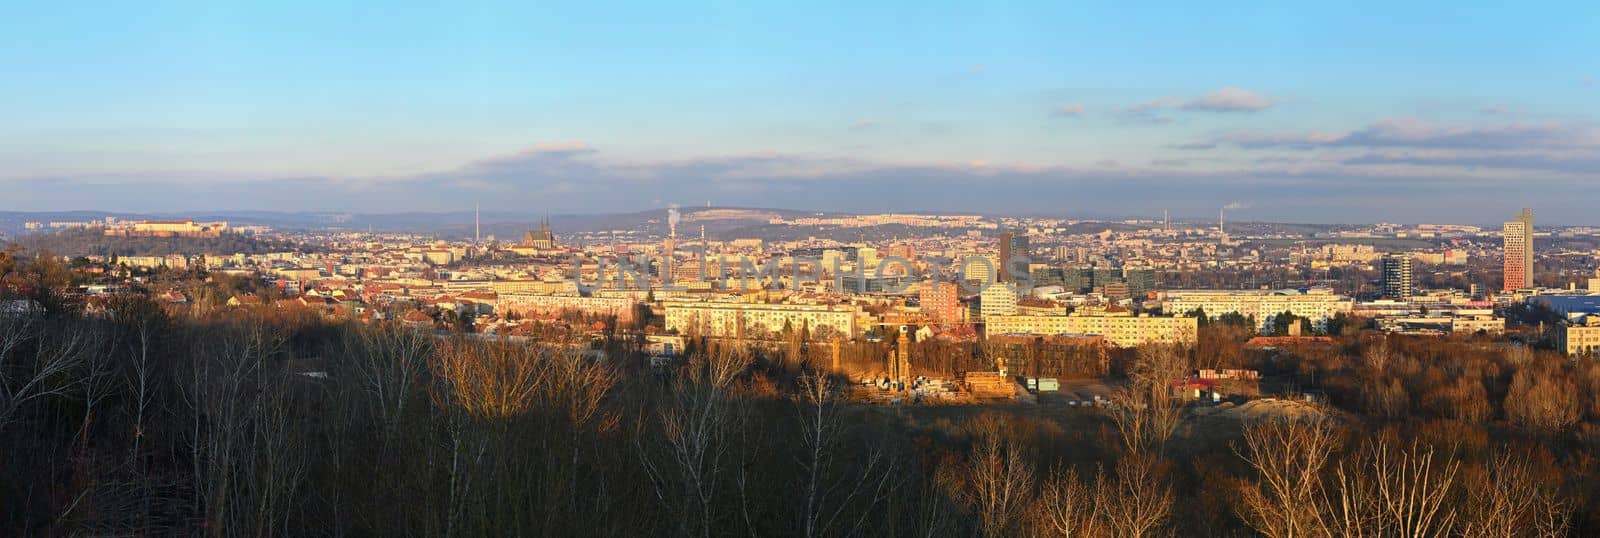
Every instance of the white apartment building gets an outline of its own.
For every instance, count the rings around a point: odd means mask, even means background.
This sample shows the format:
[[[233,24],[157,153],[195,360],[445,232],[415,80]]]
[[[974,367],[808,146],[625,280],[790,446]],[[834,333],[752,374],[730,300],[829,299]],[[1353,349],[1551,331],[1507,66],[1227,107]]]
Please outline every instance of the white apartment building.
[[[995,283],[984,289],[980,295],[980,315],[985,321],[992,316],[1013,316],[1018,314],[1019,291],[1014,286],[1008,283]]]
[[[1353,302],[1350,298],[1334,294],[1329,288],[1313,288],[1303,292],[1296,290],[1174,290],[1163,293],[1163,308],[1165,312],[1178,315],[1185,315],[1199,308],[1209,317],[1215,317],[1229,313],[1237,313],[1246,317],[1254,317],[1259,330],[1267,327],[1271,317],[1286,311],[1296,316],[1310,319],[1313,323],[1321,325],[1336,314],[1352,312]]]
[[[1190,317],[1164,317],[1120,315],[1002,315],[986,318],[986,335],[1013,334],[1040,334],[1045,335],[1068,334],[1102,335],[1110,344],[1122,347],[1133,347],[1147,343],[1192,345],[1197,340],[1198,319]]]
[[[563,311],[575,311],[590,315],[614,315],[621,321],[632,320],[634,302],[631,298],[613,297],[586,297],[570,295],[549,295],[518,293],[498,294],[495,305],[496,313],[503,316],[513,313],[520,315],[558,314]]]
[[[1556,335],[1556,348],[1570,356],[1600,356],[1600,315],[1587,315],[1580,321],[1557,328]]]
[[[780,333],[786,324],[796,330],[807,327],[814,338],[819,336],[819,329],[826,327],[843,337],[852,338],[857,335],[857,319],[862,312],[858,306],[848,305],[769,304],[718,302],[693,302],[665,300],[665,328],[686,334],[692,331],[702,336],[743,338],[756,336],[763,332],[773,334]]]

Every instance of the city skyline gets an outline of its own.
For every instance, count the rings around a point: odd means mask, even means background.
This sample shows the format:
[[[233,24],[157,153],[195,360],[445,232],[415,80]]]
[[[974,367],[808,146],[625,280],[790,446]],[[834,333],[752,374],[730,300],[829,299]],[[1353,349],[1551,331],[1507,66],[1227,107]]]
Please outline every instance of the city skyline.
[[[986,538],[1021,536],[1600,536],[1600,334],[1600,4],[1119,2],[387,2],[157,0],[130,4],[21,1],[0,17],[0,507],[0,528],[20,536],[744,536]]]
[[[716,200],[717,205],[858,212],[933,211],[1203,216],[1236,202],[1229,218],[1289,222],[1437,221],[1492,222],[1495,207],[1537,207],[1548,224],[1591,224],[1600,164],[1600,62],[1583,52],[1600,46],[1577,3],[1558,9],[1366,5],[1221,8],[1169,4],[1161,17],[1131,15],[1109,6],[1008,5],[958,9],[915,6],[718,5],[530,8],[486,3],[440,11],[406,3],[373,10],[286,3],[263,6],[168,3],[126,11],[37,5],[18,10],[0,41],[9,84],[0,89],[0,184],[6,191],[0,210],[196,211],[200,210],[439,211],[482,203],[484,210],[616,212]]]

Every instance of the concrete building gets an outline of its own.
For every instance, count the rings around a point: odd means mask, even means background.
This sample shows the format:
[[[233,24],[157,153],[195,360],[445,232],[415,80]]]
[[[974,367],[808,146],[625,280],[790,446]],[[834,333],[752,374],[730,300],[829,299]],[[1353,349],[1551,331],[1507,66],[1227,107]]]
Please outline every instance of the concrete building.
[[[1132,268],[1124,267],[1123,272],[1123,278],[1126,283],[1130,293],[1133,297],[1142,298],[1152,291],[1156,291],[1156,273],[1154,269],[1148,268]]]
[[[986,320],[993,316],[1009,316],[1017,314],[1019,295],[1018,289],[1010,283],[1001,282],[990,286],[983,290],[980,295],[980,312],[982,320]]]
[[[1061,267],[1054,267],[1049,264],[1032,263],[1029,268],[1036,286],[1060,286],[1064,284],[1065,280],[1065,273]]]
[[[1583,317],[1581,321],[1568,324],[1558,328],[1556,332],[1556,348],[1570,356],[1600,356],[1600,315],[1589,315]]]
[[[1296,290],[1175,290],[1164,292],[1163,308],[1168,313],[1185,315],[1199,308],[1210,318],[1230,313],[1236,313],[1246,317],[1254,318],[1259,330],[1267,328],[1271,318],[1286,311],[1296,316],[1309,319],[1315,324],[1322,324],[1335,315],[1340,313],[1349,314],[1353,306],[1352,300],[1347,297],[1337,295],[1327,288],[1312,288],[1304,291]]]
[[[1397,300],[1403,300],[1411,297],[1414,289],[1411,257],[1403,253],[1393,253],[1382,256],[1380,264],[1382,279],[1382,292],[1384,296]]]
[[[953,282],[944,281],[936,282],[928,281],[920,283],[919,298],[922,312],[926,314],[930,322],[946,324],[960,323],[962,319],[959,296],[959,286]]]
[[[870,272],[875,271],[880,261],[878,249],[871,247],[858,247],[856,250],[857,263],[863,272]]]
[[[1030,248],[1028,236],[1022,230],[1006,230],[999,235],[999,261],[1002,265],[997,267],[997,282],[1009,282],[1014,280],[1013,273],[1021,274],[1026,272],[1026,262],[1017,258],[1030,256]]]
[[[1533,243],[1533,216],[1529,208],[1524,208],[1515,220],[1504,223],[1503,230],[1504,252],[1504,284],[1502,289],[1506,291],[1534,288],[1533,270],[1534,266]]]
[[[1002,266],[991,256],[972,256],[959,259],[957,269],[959,278],[967,282],[981,286],[991,283],[996,282],[996,273]]]
[[[1065,268],[1061,274],[1061,283],[1066,289],[1075,293],[1085,293],[1097,290],[1104,290],[1107,286],[1118,285],[1125,285],[1126,295],[1141,298],[1156,289],[1156,272],[1153,268],[1102,266],[1075,266]]]
[[[1106,314],[1100,315],[1071,314],[1063,316],[1049,316],[999,315],[986,318],[985,332],[990,335],[1023,334],[1057,335],[1064,334],[1099,335],[1112,345],[1123,347],[1132,347],[1148,343],[1189,345],[1195,343],[1198,327],[1198,319],[1190,317],[1161,317]]]
[[[1427,335],[1436,335],[1449,333],[1466,334],[1470,335],[1480,332],[1491,335],[1504,334],[1505,320],[1488,315],[1457,316],[1453,315],[1428,315],[1414,314],[1402,316],[1386,316],[1377,319],[1378,326],[1384,331],[1404,334]]]
[[[857,335],[857,319],[861,314],[860,307],[840,305],[772,304],[666,301],[665,306],[665,330],[677,330],[681,334],[695,333],[701,336],[744,338],[780,333],[786,324],[796,330],[807,328],[814,339],[822,338],[825,327],[841,337],[852,338]]]
[[[559,314],[564,311],[572,311],[590,315],[608,316],[613,315],[620,321],[632,320],[634,301],[627,298],[603,297],[587,297],[567,295],[550,295],[511,293],[498,295],[495,304],[495,313],[504,316],[514,313],[522,316]]]
[[[433,265],[447,265],[453,262],[455,259],[453,252],[448,249],[426,249],[421,251],[421,257],[424,262]]]
[[[1505,319],[1496,317],[1492,315],[1474,315],[1470,316],[1453,316],[1451,323],[1451,331],[1456,333],[1473,334],[1481,331],[1486,334],[1495,335],[1503,334],[1505,330]]]
[[[563,295],[576,296],[580,293],[576,282],[568,279],[550,281],[542,280],[520,279],[518,280],[495,280],[487,282],[488,289],[500,294],[512,294],[516,293],[546,295]]]

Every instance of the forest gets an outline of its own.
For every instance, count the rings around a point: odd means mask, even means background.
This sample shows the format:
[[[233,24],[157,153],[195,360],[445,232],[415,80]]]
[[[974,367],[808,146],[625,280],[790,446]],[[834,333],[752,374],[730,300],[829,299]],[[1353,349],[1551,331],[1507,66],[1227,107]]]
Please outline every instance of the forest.
[[[1242,347],[1248,331],[1212,323],[1196,349],[1149,347],[1115,353],[1103,378],[1116,389],[1110,406],[1092,409],[1002,404],[967,406],[869,406],[850,400],[852,381],[825,370],[824,351],[804,343],[761,350],[694,342],[683,360],[653,368],[634,337],[614,334],[595,342],[552,335],[532,344],[437,335],[398,324],[363,323],[302,309],[242,308],[199,312],[125,295],[88,308],[57,301],[0,312],[0,507],[0,527],[15,535],[622,536],[1579,536],[1600,533],[1595,449],[1600,418],[1600,367],[1487,338],[1390,337],[1366,332],[1336,336],[1331,346],[1261,350]],[[1327,397],[1317,412],[1226,421],[1171,396],[1168,383],[1193,368],[1252,367]],[[947,346],[912,356],[914,369],[974,368],[985,361],[950,362]],[[49,275],[26,265],[0,265],[0,281],[14,284]],[[887,356],[887,348],[858,347],[851,361]],[[35,301],[14,291],[7,301]]]

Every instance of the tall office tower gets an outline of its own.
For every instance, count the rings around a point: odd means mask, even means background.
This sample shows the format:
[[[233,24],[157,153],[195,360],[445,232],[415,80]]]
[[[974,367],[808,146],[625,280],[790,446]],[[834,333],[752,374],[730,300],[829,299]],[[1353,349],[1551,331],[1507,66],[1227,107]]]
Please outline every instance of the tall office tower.
[[[1412,261],[1409,255],[1402,253],[1385,254],[1381,259],[1382,289],[1383,295],[1395,300],[1403,300],[1411,297],[1413,293],[1413,284]]]
[[[1530,208],[1523,208],[1522,212],[1512,221],[1504,223],[1503,229],[1504,251],[1504,291],[1533,288],[1533,216]]]
[[[1053,267],[1048,264],[1030,264],[1030,271],[1037,286],[1043,286],[1060,285],[1064,286],[1065,282],[1065,273],[1062,267]]]
[[[1008,282],[1013,281],[1012,273],[1016,271],[1020,273],[1026,271],[1026,262],[1019,260],[1013,261],[1013,257],[1020,257],[1029,256],[1030,251],[1028,238],[1022,230],[1006,230],[999,236],[999,260],[1002,265],[997,268],[996,282]]]
[[[1095,272],[1093,267],[1074,266],[1065,268],[1063,275],[1063,287],[1068,291],[1075,293],[1085,293],[1091,290],[1094,285]]]
[[[1156,273],[1154,269],[1148,268],[1124,268],[1123,279],[1126,283],[1130,293],[1133,297],[1142,299],[1150,292],[1155,290]]]

